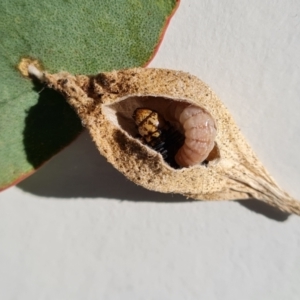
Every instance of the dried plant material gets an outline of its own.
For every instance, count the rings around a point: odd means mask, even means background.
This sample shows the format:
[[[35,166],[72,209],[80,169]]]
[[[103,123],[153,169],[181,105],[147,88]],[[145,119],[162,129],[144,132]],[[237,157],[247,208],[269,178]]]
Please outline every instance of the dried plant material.
[[[256,157],[225,107],[210,88],[196,77],[183,72],[160,69],[152,69],[136,68],[89,76],[82,75],[74,76],[68,73],[51,74],[43,73],[43,79],[49,87],[61,92],[80,117],[83,123],[87,127],[101,154],[105,156],[110,163],[130,180],[148,189],[166,193],[179,193],[193,199],[214,200],[228,200],[254,198],[261,200],[278,208],[283,211],[300,215],[300,202],[292,198],[277,185]],[[156,112],[169,122],[174,130],[186,134],[187,130],[181,127],[185,124],[176,113],[177,108],[181,113],[186,109],[191,107],[198,111],[204,112],[209,117],[202,125],[209,126],[212,135],[204,139],[209,145],[209,153],[204,162],[191,166],[176,169],[164,159],[163,155],[143,142],[139,137],[139,132],[133,118],[134,112],[140,108],[145,108]],[[188,125],[188,130],[195,126]]]

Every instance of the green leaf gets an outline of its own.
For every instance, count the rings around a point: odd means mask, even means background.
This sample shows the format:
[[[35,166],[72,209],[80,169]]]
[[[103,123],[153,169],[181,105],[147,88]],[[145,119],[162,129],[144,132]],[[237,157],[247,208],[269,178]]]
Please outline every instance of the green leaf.
[[[145,65],[154,53],[165,29],[168,19],[178,4],[179,0],[101,0],[97,1],[89,0],[80,1],[62,0],[43,1],[29,0],[1,0],[0,5],[0,162],[0,191],[27,176],[56,153],[72,141],[82,130],[80,120],[66,103],[61,95],[21,76],[16,67],[23,57],[31,57],[39,60],[47,71],[56,72],[64,70],[76,74],[93,74],[99,72]]]

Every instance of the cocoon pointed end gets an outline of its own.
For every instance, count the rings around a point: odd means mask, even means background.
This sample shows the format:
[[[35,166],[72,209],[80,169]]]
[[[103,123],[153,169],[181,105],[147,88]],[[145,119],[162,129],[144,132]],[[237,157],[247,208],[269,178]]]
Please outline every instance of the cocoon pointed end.
[[[212,90],[204,83],[196,77],[184,72],[161,69],[152,69],[137,68],[126,70],[116,71],[89,76],[84,75],[74,76],[68,73],[51,74],[43,73],[43,80],[52,88],[61,92],[76,111],[84,124],[88,129],[101,154],[118,170],[135,183],[148,189],[165,193],[179,193],[193,199],[210,200],[228,200],[254,198],[261,200],[276,207],[285,212],[300,214],[300,202],[292,198],[277,185],[257,158],[241,133],[230,114]],[[133,116],[138,108],[145,108],[158,114],[162,120],[163,125],[158,125],[157,133],[151,129],[156,124],[152,116],[146,129],[152,131],[149,138],[142,137]],[[201,112],[207,119],[200,124],[186,125],[182,111],[191,107],[197,112]],[[197,146],[193,143],[187,144],[187,133],[192,127],[207,130],[198,137]],[[175,154],[182,148],[186,156],[182,159],[187,167],[176,164]],[[194,154],[202,151],[201,146],[209,154],[202,156],[204,160],[194,164]],[[153,137],[160,137],[160,146],[152,146],[151,141]],[[179,143],[181,134],[186,141]],[[199,122],[197,117],[194,122]]]

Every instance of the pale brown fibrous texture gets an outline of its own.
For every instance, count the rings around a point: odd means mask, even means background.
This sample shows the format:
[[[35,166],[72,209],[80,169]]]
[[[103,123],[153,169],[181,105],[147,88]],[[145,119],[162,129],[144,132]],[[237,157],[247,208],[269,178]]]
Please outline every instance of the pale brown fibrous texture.
[[[230,114],[212,90],[204,83],[196,77],[185,72],[161,69],[136,68],[127,70],[116,71],[89,76],[81,75],[75,76],[68,73],[44,74],[44,79],[48,86],[61,92],[80,117],[83,123],[87,128],[101,154],[105,156],[110,163],[130,180],[148,189],[166,193],[179,193],[193,199],[210,200],[228,200],[254,198],[261,200],[286,212],[300,214],[300,202],[292,198],[276,184],[255,155],[238,128]],[[137,137],[138,132],[132,116],[137,108],[142,107],[157,111],[165,117],[172,119],[172,112],[166,110],[170,105],[175,106],[180,105],[192,105],[209,113],[215,123],[216,129],[215,146],[207,158],[208,163],[180,169],[174,169],[163,160],[162,155],[141,142]]]

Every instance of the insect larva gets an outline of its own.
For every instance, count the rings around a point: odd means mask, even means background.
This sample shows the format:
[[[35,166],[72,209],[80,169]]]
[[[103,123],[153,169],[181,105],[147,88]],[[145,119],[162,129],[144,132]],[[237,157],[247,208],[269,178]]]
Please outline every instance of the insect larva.
[[[176,151],[173,154],[176,164],[181,167],[189,167],[203,162],[208,156],[214,146],[214,141],[216,134],[216,127],[214,121],[208,112],[196,106],[177,103],[172,103],[167,108],[164,117],[170,122],[183,131],[185,139],[183,145],[179,133],[175,134],[175,130],[170,130],[170,126],[159,113],[147,108],[139,108],[135,110],[133,117],[138,128],[139,134],[143,137],[143,141],[150,146],[161,153],[166,160],[167,153],[170,153],[170,146],[168,146],[172,140],[173,148],[177,147]],[[160,144],[165,143],[158,149],[157,145],[162,145]],[[165,135],[163,135],[163,131],[165,131]],[[180,143],[179,150],[178,149],[179,142]]]
[[[184,135],[177,130],[173,127],[162,116],[162,115],[155,111],[148,108],[138,108],[134,111],[133,118],[137,126],[139,134],[142,138],[142,141],[161,154],[166,162],[172,167],[176,169],[180,167],[175,160],[175,155],[179,148],[183,145],[184,139]]]
[[[179,149],[175,156],[175,161],[182,167],[187,167],[195,165],[204,161],[208,156],[214,147],[214,142],[216,134],[216,127],[215,123],[213,119],[209,113],[203,109],[193,105],[177,105],[174,111],[174,117],[178,120],[184,131],[185,139],[183,146]],[[176,103],[170,104],[174,106],[177,104]]]

